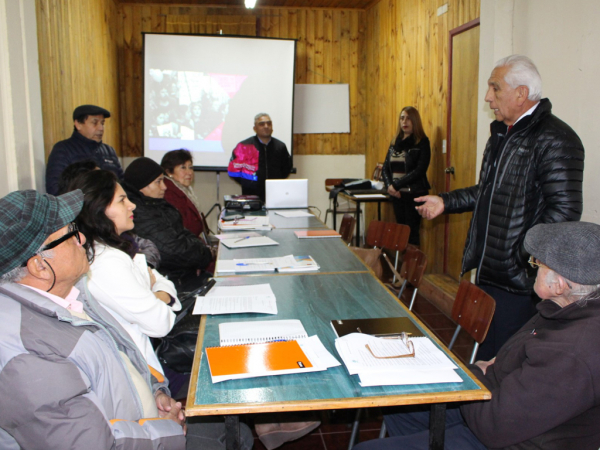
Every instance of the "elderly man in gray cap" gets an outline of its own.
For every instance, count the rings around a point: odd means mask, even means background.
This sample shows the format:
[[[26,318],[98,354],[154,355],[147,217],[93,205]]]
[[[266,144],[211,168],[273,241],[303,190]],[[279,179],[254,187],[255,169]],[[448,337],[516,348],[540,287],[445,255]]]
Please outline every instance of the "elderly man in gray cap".
[[[83,105],[76,107],[73,113],[74,130],[71,137],[55,144],[49,156],[46,171],[46,189],[49,194],[57,195],[59,178],[64,169],[71,164],[79,161],[88,160],[94,161],[99,168],[114,172],[119,179],[123,179],[123,171],[114,148],[102,142],[104,132],[105,120],[111,117],[110,111],[95,105]]]
[[[0,449],[31,448],[57,449],[78,448],[153,448],[184,449],[186,445],[183,428],[184,415],[181,404],[172,399],[163,377],[150,368],[125,331],[88,293],[84,280],[77,282],[89,269],[87,256],[82,245],[85,239],[73,222],[83,206],[83,194],[78,190],[56,198],[30,190],[13,192],[0,200]],[[165,420],[142,420],[161,417]]]
[[[537,305],[538,313],[507,341],[493,360],[476,362],[470,369],[492,393],[491,401],[467,403],[447,411],[446,448],[463,450],[492,448],[515,449],[590,449],[597,450],[600,446],[600,355],[597,344],[600,340],[600,225],[582,222],[566,222],[551,224],[539,224],[529,230],[525,238],[524,247],[531,256],[529,262],[537,271],[534,290],[544,300]],[[391,438],[361,443],[354,449],[428,449],[428,415],[424,410],[387,415],[385,419]]]

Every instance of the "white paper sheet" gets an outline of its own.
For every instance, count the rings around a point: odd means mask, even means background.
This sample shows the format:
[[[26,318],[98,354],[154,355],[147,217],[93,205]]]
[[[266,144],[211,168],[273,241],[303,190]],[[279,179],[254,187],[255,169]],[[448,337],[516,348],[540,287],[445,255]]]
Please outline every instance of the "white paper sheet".
[[[216,235],[214,236],[220,240],[227,239],[239,239],[247,237],[259,237],[262,235],[256,232],[247,231],[247,232],[234,233],[232,232],[221,234]]]
[[[275,214],[287,218],[309,217],[313,216],[315,215],[311,213],[306,211],[300,210],[288,210],[284,211],[275,211]]]
[[[258,237],[250,237],[234,238],[222,239],[221,243],[230,249],[241,248],[279,245],[279,243],[268,237],[264,236],[260,236]]]
[[[251,312],[256,313],[277,314],[276,298],[269,284],[262,284],[258,285],[238,286],[218,286],[214,288],[204,297],[197,297],[195,305],[192,314],[229,314]]]
[[[353,194],[353,198],[354,197],[361,199],[376,199],[381,198],[383,199],[388,198],[385,195],[381,194]]]

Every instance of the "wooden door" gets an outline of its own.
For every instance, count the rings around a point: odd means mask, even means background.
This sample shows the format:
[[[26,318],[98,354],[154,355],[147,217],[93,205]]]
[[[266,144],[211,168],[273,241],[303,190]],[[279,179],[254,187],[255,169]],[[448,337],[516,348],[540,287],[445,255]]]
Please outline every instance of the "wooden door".
[[[477,128],[479,52],[479,18],[450,32],[450,64],[447,154],[446,187],[447,191],[474,185],[476,180]],[[444,273],[459,281],[463,251],[472,213],[446,215],[445,231]]]

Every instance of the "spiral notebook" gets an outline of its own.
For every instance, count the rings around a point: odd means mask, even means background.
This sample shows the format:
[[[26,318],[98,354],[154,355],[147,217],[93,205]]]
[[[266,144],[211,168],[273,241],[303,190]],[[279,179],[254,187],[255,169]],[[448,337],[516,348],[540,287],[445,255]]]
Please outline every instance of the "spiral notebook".
[[[294,340],[309,337],[300,320],[272,320],[269,321],[226,322],[219,324],[219,328],[220,346],[227,346],[264,343],[269,342]]]

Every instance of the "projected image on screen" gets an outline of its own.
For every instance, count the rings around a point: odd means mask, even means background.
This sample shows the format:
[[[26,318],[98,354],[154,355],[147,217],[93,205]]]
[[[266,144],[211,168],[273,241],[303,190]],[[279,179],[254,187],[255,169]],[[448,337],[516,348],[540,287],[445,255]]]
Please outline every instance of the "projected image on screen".
[[[176,148],[186,148],[191,151],[224,152],[221,142],[223,126],[228,115],[230,99],[236,95],[247,76],[240,75],[149,69],[149,98],[150,122],[148,132],[150,150],[170,150]]]
[[[291,153],[292,149],[295,44],[293,40],[245,37],[144,33],[144,154],[159,163],[166,152],[183,147],[193,152],[195,167],[206,170],[226,170],[232,151],[239,142],[253,135],[254,115],[263,112],[268,113],[273,121],[274,136],[285,143]]]

